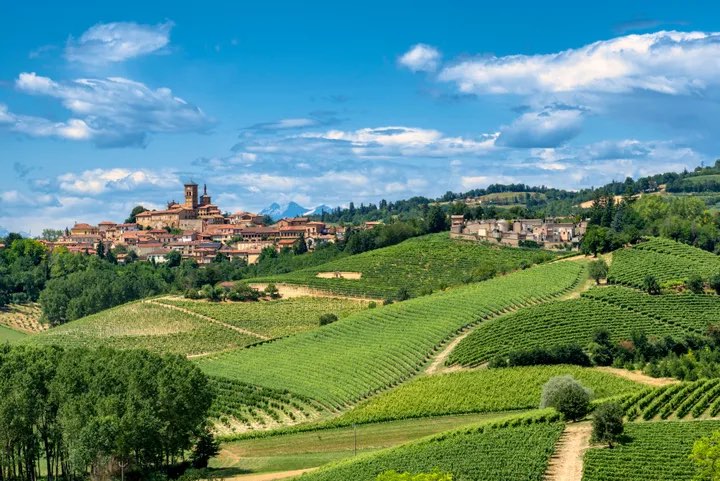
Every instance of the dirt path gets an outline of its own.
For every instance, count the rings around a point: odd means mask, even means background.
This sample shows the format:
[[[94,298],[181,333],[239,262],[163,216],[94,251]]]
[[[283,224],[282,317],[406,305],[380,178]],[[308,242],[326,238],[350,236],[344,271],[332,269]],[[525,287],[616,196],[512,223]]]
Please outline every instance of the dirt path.
[[[569,424],[567,425],[556,446],[555,452],[551,458],[544,479],[547,481],[581,481],[583,472],[583,456],[585,451],[589,448],[592,426],[590,422],[581,422],[583,423]]]
[[[458,344],[471,333],[474,329],[470,328],[448,343],[427,368],[424,374],[431,375],[436,374],[441,371],[444,372],[449,370],[449,368],[445,367],[445,362],[451,353]]]
[[[299,476],[305,472],[309,472],[318,468],[312,468],[308,469],[305,469],[281,472],[255,474],[243,475],[230,478],[227,478],[227,481],[271,481],[292,478]]]
[[[276,283],[275,285],[280,294],[281,298],[308,297],[318,297],[344,299],[362,301],[381,301],[380,299],[357,297],[342,295],[316,289],[310,288],[306,286],[290,284]],[[250,283],[249,286],[262,291],[268,286],[268,283]]]
[[[234,326],[210,317],[192,311],[178,306],[163,303],[153,299],[142,301],[143,302],[148,303],[165,308],[175,310],[222,326],[226,328],[234,330],[245,335],[257,338],[263,340],[269,340],[270,338],[251,331]]]
[[[594,369],[625,378],[632,381],[654,387],[660,387],[678,383],[678,379],[668,378],[657,378],[651,377],[639,371],[632,371],[624,369],[609,367],[595,367]]]

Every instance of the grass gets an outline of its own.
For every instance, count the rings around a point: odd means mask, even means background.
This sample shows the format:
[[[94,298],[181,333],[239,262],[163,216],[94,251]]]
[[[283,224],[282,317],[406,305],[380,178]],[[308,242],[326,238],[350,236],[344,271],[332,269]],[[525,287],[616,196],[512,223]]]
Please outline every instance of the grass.
[[[490,421],[506,417],[507,413],[495,413],[437,417],[360,425],[355,428],[346,427],[242,440],[223,444],[221,454],[210,462],[213,468],[233,468],[249,472],[264,472],[294,470],[316,467],[330,462],[353,457],[356,439],[358,454],[367,453],[403,444],[427,436],[458,428],[465,425]]]
[[[448,363],[469,366],[479,365],[498,355],[505,355],[512,351],[576,344],[584,347],[592,341],[594,331],[601,328],[608,329],[615,341],[628,339],[634,330],[642,331],[649,335],[682,337],[705,332],[708,323],[715,315],[719,300],[707,295],[681,295],[651,296],[641,292],[619,287],[599,287],[584,293],[581,298],[554,302],[527,308],[480,325],[456,347],[449,357]]]
[[[586,451],[583,481],[690,481],[695,479],[695,467],[689,458],[694,442],[698,439],[720,429],[720,421],[697,421],[695,422],[671,422],[631,423],[626,425],[627,440],[613,449],[599,448]]]
[[[557,254],[542,250],[518,249],[450,239],[447,233],[442,233],[413,238],[393,246],[339,259],[328,263],[282,275],[256,279],[252,281],[298,284],[340,294],[376,298],[396,297],[399,288],[407,288],[412,296],[484,278],[490,272],[506,272],[555,258]],[[360,279],[317,278],[317,273],[358,272],[363,274]]]
[[[28,337],[26,333],[19,331],[0,325],[0,345],[7,343],[14,344],[23,340]]]
[[[505,310],[551,299],[573,288],[584,278],[586,264],[581,262],[561,262],[536,267],[491,280],[375,309],[369,309],[313,331],[292,336],[245,350],[239,350],[198,359],[199,366],[208,374],[275,389],[285,389],[338,409],[405,381],[416,374],[429,360],[433,352],[449,338],[463,328]]]
[[[550,378],[562,375],[572,375],[585,386],[593,390],[595,400],[626,393],[636,392],[642,389],[641,385],[616,376],[592,369],[575,366],[535,366],[497,369],[483,369],[422,377],[371,399],[337,419],[338,424],[360,423],[448,414],[502,411],[535,408],[539,405],[542,387]]]
[[[323,314],[331,313],[343,318],[351,314],[367,308],[368,302],[343,299],[302,297],[271,301],[253,302],[226,302],[216,303],[210,302],[163,298],[159,302],[184,308],[192,311],[268,337],[280,337],[311,330],[319,326],[319,317]]]
[[[177,311],[149,303],[135,302],[113,308],[54,328],[28,338],[28,343],[38,345],[58,345],[67,347],[76,346],[91,348],[101,346],[122,349],[135,349],[142,348],[157,352],[191,355],[237,348],[257,342],[258,338],[245,335],[217,324]]]
[[[505,481],[510,480],[541,481],[564,425],[558,422],[549,423],[540,422],[524,425],[515,425],[511,423],[488,424],[483,426],[469,427],[413,442],[404,445],[332,464],[311,473],[303,475],[303,481],[372,481],[380,473],[390,469],[412,473],[429,472],[435,469],[453,474],[453,479],[468,481]]]

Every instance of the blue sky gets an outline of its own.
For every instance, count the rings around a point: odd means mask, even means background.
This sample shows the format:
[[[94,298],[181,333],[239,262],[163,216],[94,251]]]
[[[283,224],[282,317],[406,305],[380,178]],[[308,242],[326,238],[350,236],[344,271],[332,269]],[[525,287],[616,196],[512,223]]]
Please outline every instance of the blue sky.
[[[466,190],[496,182],[519,182],[576,188],[634,176],[693,167],[720,157],[720,138],[714,129],[720,108],[720,7],[686,2],[605,2],[601,7],[581,7],[582,2],[503,2],[361,2],[127,2],[8,3],[0,17],[0,149],[4,174],[0,179],[0,227],[37,233],[44,227],[63,227],[77,221],[122,220],[135,204],[161,208],[166,201],[180,198],[183,180],[204,181],[223,210],[258,210],[272,202],[294,200],[306,206],[370,202]]]

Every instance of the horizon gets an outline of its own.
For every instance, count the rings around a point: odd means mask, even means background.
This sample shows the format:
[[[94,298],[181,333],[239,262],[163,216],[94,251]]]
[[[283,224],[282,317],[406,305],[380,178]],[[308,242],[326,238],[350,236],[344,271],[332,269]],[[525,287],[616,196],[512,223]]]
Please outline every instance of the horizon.
[[[463,192],[493,184],[519,183],[576,190],[620,180],[710,165],[719,156],[720,144],[712,129],[720,98],[720,34],[712,19],[720,7],[686,5],[681,18],[671,5],[629,5],[615,1],[596,10],[562,1],[545,7],[524,2],[488,9],[479,4],[437,6],[421,2],[368,3],[363,10],[322,2],[307,6],[286,2],[258,5],[207,5],[208,21],[198,22],[196,9],[170,3],[64,6],[41,1],[44,14],[38,17],[36,6],[9,5],[0,23],[7,38],[0,50],[0,141],[6,173],[0,181],[0,228],[37,234],[44,228],[63,228],[77,222],[122,221],[136,204],[158,210],[179,194],[183,180],[203,179],[222,211],[259,211],[273,203],[295,202],[307,208],[401,200],[417,195],[436,199],[447,191]]]

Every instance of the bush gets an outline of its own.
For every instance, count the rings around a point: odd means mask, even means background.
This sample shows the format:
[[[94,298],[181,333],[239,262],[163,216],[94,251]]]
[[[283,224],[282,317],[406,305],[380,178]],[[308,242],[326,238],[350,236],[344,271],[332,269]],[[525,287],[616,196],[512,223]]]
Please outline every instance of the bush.
[[[383,305],[385,306],[393,304],[394,302],[391,298],[387,298],[383,300]]]
[[[608,402],[602,404],[595,409],[592,424],[593,428],[592,435],[592,439],[596,442],[607,443],[611,449],[614,441],[615,443],[622,434],[624,430],[623,418],[624,414],[623,408],[617,403],[613,402]]]
[[[600,259],[590,263],[589,271],[591,279],[595,280],[596,284],[599,284],[601,279],[607,278],[609,268],[607,264],[604,260]]]
[[[377,303],[375,301],[371,301],[368,305],[369,310],[370,309],[373,309],[377,307]]]
[[[720,295],[720,272],[717,273],[710,277],[709,281],[709,285],[716,293],[716,294]]]
[[[326,314],[324,314],[319,317],[319,325],[322,326],[330,324],[337,321],[338,317],[334,314],[330,313]]]
[[[410,299],[410,294],[409,290],[405,287],[403,286],[398,289],[396,296],[397,301],[404,301]]]
[[[227,294],[227,299],[236,302],[251,301],[255,301],[259,300],[260,296],[260,292],[247,284],[242,282],[237,282],[233,287]]]
[[[685,282],[685,287],[691,292],[695,294],[704,294],[704,282],[702,278],[696,274],[692,274]]]
[[[529,350],[515,351],[508,354],[507,357],[499,357],[492,360],[488,367],[505,367],[562,364],[572,364],[582,366],[591,366],[590,358],[585,354],[580,346],[576,345],[566,345],[564,346],[558,346],[547,349],[539,348]]]
[[[572,377],[573,376],[558,376],[550,379],[543,387],[540,406],[542,408],[552,407],[562,414],[565,419],[573,421],[577,421],[585,417],[589,411],[591,392]]]
[[[599,329],[594,334],[592,343],[588,346],[588,350],[591,362],[595,365],[600,366],[608,366],[612,365],[614,358],[614,347],[610,337],[610,332],[605,329]]]
[[[656,277],[650,274],[648,274],[643,281],[643,288],[647,293],[651,295],[655,295],[660,294],[660,287]]]
[[[265,295],[271,298],[272,299],[276,299],[280,298],[280,294],[279,291],[275,285],[275,284],[270,283],[272,284],[268,284],[264,290]]]

